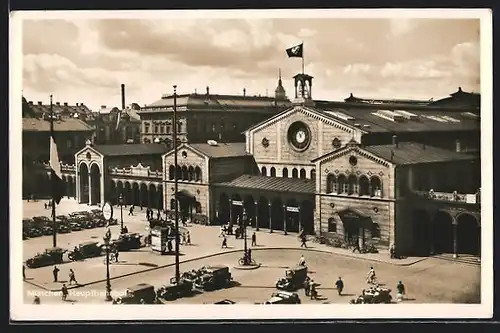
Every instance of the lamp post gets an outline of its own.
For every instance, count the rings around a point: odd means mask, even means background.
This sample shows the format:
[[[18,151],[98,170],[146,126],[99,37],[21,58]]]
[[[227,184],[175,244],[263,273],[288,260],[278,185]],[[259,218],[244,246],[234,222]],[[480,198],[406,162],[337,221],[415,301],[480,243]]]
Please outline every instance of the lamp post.
[[[247,251],[248,253],[247,238],[247,214],[245,208],[243,208],[242,219],[243,236],[244,240],[244,251],[245,257],[248,261]],[[245,264],[250,264],[249,262],[245,262]]]
[[[109,269],[109,260],[110,246],[111,232],[109,228],[108,228],[103,239],[105,244],[106,258],[106,301],[112,301],[111,292],[110,274]]]
[[[119,232],[123,233],[124,228],[123,215],[123,195],[124,194],[120,193],[119,198],[120,210],[121,226],[121,231]]]

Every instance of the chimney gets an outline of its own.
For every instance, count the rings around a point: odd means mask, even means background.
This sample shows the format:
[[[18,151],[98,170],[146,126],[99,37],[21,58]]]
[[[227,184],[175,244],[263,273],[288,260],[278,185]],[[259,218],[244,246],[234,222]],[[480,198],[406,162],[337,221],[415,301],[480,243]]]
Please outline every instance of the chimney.
[[[122,110],[125,110],[125,85],[123,84],[121,84],[121,96]]]
[[[68,103],[66,102],[64,102],[64,106],[68,106]]]
[[[29,101],[28,103],[29,105],[33,105],[33,101]]]
[[[458,92],[462,92],[462,87],[458,87]]]
[[[206,95],[209,96],[210,94],[209,86],[207,86],[206,89]]]
[[[36,103],[41,106],[43,104],[41,103],[43,102],[39,101]]]
[[[106,105],[101,105],[101,109],[105,109],[106,107]]]
[[[243,96],[246,96],[246,88],[244,88],[243,91]]]
[[[79,106],[79,103],[76,103],[76,106]]]
[[[398,142],[397,135],[393,135],[392,138],[392,143],[395,148],[398,148]]]
[[[60,102],[56,102],[56,105],[59,106],[60,106]]]
[[[391,158],[390,156],[391,163],[394,159],[394,156],[395,154],[393,150],[391,150]]]
[[[461,144],[460,140],[456,139],[458,140],[455,140],[455,148],[456,152],[460,153],[461,151]]]

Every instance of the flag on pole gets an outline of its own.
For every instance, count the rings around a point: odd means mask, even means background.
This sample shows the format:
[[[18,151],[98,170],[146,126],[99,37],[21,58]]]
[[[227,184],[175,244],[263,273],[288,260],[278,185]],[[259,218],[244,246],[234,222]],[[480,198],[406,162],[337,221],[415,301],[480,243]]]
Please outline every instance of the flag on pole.
[[[61,200],[65,193],[65,184],[62,178],[61,168],[56,144],[53,133],[51,133],[50,140],[50,163],[52,178],[52,196],[56,204],[59,204]]]
[[[286,52],[288,56],[289,57],[297,57],[302,58],[303,56],[303,43],[300,44],[287,49],[286,48]]]

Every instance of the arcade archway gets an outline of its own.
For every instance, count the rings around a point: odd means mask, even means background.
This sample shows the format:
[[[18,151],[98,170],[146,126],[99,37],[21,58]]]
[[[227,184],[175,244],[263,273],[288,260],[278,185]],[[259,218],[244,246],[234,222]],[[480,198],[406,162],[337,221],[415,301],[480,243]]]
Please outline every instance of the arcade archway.
[[[230,206],[228,194],[222,193],[219,198],[219,202],[218,217],[220,224],[225,224],[229,222],[230,218]]]
[[[269,228],[269,201],[263,196],[259,198],[258,205],[258,222],[259,228]]]
[[[141,183],[140,188],[140,207],[148,207],[148,188],[146,184],[145,183]]]
[[[80,164],[79,172],[80,190],[80,203],[89,203],[89,171],[87,166],[84,162]]]
[[[256,211],[256,207],[253,196],[249,195],[245,197],[243,201],[243,206],[246,212],[248,220],[247,221],[247,225],[250,226],[255,226]]]
[[[112,205],[116,205],[118,202],[117,191],[116,184],[114,181],[110,181],[110,187],[108,195],[109,201],[110,201]]]
[[[91,201],[90,204],[93,205],[100,204],[101,202],[101,175],[99,167],[96,163],[95,163],[91,165],[90,173],[91,175],[91,182],[90,189],[91,193],[90,197]]]
[[[123,195],[124,201],[124,205],[133,205],[132,190],[132,185],[129,183],[131,182],[125,182]]]
[[[286,222],[286,228],[287,232],[298,232],[300,227],[300,208],[296,200],[295,199],[291,199],[286,202],[286,207],[284,213],[285,214],[284,218]]]
[[[465,254],[480,255],[481,241],[481,230],[479,222],[474,216],[468,213],[463,213],[458,215],[456,219],[457,223],[457,249],[459,254]]]
[[[434,224],[433,237],[434,247],[435,253],[453,253],[453,219],[449,213],[441,211],[438,211],[435,216],[433,226]]]
[[[148,194],[149,194],[148,199],[148,207],[152,209],[154,208],[157,209],[159,204],[159,201],[156,187],[154,184],[150,184]]]
[[[119,199],[121,194],[123,200],[123,204],[126,205],[126,200],[124,190],[124,186],[122,182],[120,181],[119,180],[116,184],[116,193],[115,195],[117,202],[116,204],[118,205],[119,203]]]
[[[243,211],[243,204],[239,205],[238,203],[242,203],[242,199],[240,195],[236,194],[234,194],[231,198],[231,203],[230,201],[231,209],[231,222],[234,224],[238,224],[238,222],[242,220],[241,219]]]
[[[423,256],[431,254],[431,246],[433,242],[432,236],[431,221],[430,215],[424,210],[415,210],[412,215],[413,243],[413,247],[415,254]]]
[[[314,203],[308,200],[303,200],[300,206],[301,216],[301,224],[303,229],[306,234],[313,234],[314,232]]]
[[[140,204],[140,191],[139,186],[137,183],[133,183],[132,188],[132,204],[135,206],[139,206]]]
[[[284,224],[283,204],[281,200],[280,199],[276,199],[272,201],[271,208],[271,225],[273,230],[283,230]]]

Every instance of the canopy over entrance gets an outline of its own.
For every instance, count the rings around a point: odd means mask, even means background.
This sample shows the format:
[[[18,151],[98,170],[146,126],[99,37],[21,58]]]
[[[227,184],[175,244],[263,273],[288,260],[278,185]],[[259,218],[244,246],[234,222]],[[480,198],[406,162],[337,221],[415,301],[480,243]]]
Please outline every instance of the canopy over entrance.
[[[196,200],[195,196],[190,193],[189,191],[185,190],[180,190],[182,191],[178,191],[176,194],[177,199],[180,200],[191,202],[195,202]]]
[[[344,225],[348,225],[351,227],[360,228],[364,228],[368,229],[371,228],[373,222],[370,216],[365,215],[358,211],[351,208],[349,208],[338,212],[338,213]]]

